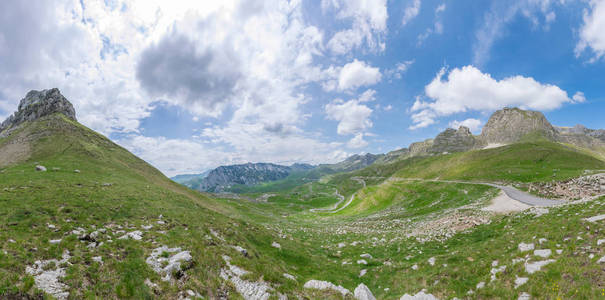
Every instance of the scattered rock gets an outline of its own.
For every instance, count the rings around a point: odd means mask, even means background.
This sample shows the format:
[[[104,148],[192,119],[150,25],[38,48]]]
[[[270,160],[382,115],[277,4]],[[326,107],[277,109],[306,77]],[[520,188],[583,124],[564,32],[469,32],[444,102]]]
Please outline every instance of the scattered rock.
[[[340,243],[339,243],[337,247],[340,248],[342,248],[346,246],[346,243],[342,242]]]
[[[281,249],[281,245],[280,244],[276,242],[272,242],[271,246],[278,249]]]
[[[366,269],[362,269],[360,272],[359,276],[360,278],[364,276],[367,272],[367,270]]]
[[[538,250],[535,250],[534,253],[535,256],[539,256],[543,258],[548,258],[552,253],[553,252],[549,249],[542,249]]]
[[[295,281],[296,281],[296,277],[290,274],[286,273],[284,273],[283,276],[288,279]]]
[[[149,230],[153,228],[153,225],[149,224],[151,225],[144,225],[140,227],[144,230]]]
[[[95,262],[97,262],[101,264],[103,263],[102,257],[100,256],[94,256],[96,257],[92,257],[92,260]]]
[[[45,292],[60,300],[66,299],[70,296],[68,291],[69,287],[58,280],[66,275],[65,269],[60,267],[61,264],[68,263],[68,261],[71,257],[67,249],[63,254],[61,260],[54,259],[42,261],[39,260],[35,262],[33,266],[26,267],[26,273],[32,275],[34,279],[36,287]],[[54,264],[54,270],[52,267]]]
[[[36,171],[45,172],[47,171],[46,167],[45,167],[41,165],[37,165],[35,168]]]
[[[248,253],[246,249],[240,246],[233,246],[231,247],[235,249],[235,250],[239,252],[246,257],[248,257]]]
[[[425,290],[423,290],[414,295],[405,294],[399,299],[402,300],[440,300],[431,294],[426,294]]]
[[[435,257],[431,257],[430,259],[429,257],[428,263],[432,266],[434,266],[436,261]]]
[[[81,171],[77,169],[76,170],[75,168],[74,173],[81,173]]]
[[[413,265],[411,268],[414,270],[418,270],[418,268],[419,268],[417,264]]]
[[[361,260],[357,260],[357,264],[361,264],[366,265],[368,264],[366,260],[362,259]]]
[[[531,299],[531,295],[525,292],[523,292],[518,298],[518,300],[529,300]]]
[[[359,300],[376,300],[372,293],[366,285],[362,283],[360,283],[356,288],[354,291],[354,297]]]
[[[515,283],[515,289],[526,283],[529,279],[530,278],[524,277],[520,277],[516,276]]]
[[[558,255],[562,254],[563,250],[559,249],[555,250],[557,254],[560,254]]]
[[[235,287],[238,292],[244,299],[249,300],[267,300],[270,296],[269,291],[273,290],[267,283],[261,282],[252,282],[239,278],[242,276],[249,273],[249,272],[230,263],[231,258],[227,256],[223,256],[223,259],[227,265],[227,268],[223,268],[220,273],[220,277],[231,282]]]
[[[529,251],[534,249],[535,247],[533,243],[526,244],[524,243],[520,243],[518,246],[519,251],[524,252]]]
[[[497,268],[492,268],[490,272],[491,274],[491,281],[494,281],[496,278],[496,274],[503,272],[506,270],[506,266],[504,265]]]
[[[347,289],[341,286],[337,286],[330,282],[325,281],[313,280],[309,280],[304,284],[304,288],[310,289],[327,290],[333,290],[338,292],[342,294],[343,297],[350,293],[351,292]]]
[[[52,244],[58,244],[63,240],[61,239],[55,239],[53,240],[49,240],[49,243]]]
[[[476,289],[483,289],[481,288],[485,287],[485,282],[480,282],[476,285]]]
[[[525,263],[525,269],[528,274],[532,274],[536,272],[541,270],[542,267],[549,264],[553,262],[555,262],[556,261],[552,259],[548,259],[550,260],[538,261],[531,263]]]
[[[599,215],[584,219],[587,221],[591,222],[595,222],[600,221],[605,219],[605,214],[601,215]]]
[[[127,233],[124,235],[118,238],[119,239],[126,239],[130,238],[137,241],[142,240],[142,238],[143,232],[142,232],[138,230],[134,231]]]
[[[181,272],[183,268],[182,264],[190,262],[192,258],[189,251],[181,251],[181,248],[169,248],[165,246],[161,246],[161,247],[154,249],[151,254],[146,260],[146,263],[157,273],[163,276],[162,279],[164,281],[170,281],[171,277],[175,273]],[[171,256],[170,253],[177,253]]]
[[[605,256],[604,256],[600,258],[597,262],[598,263],[605,263]]]
[[[373,258],[372,255],[371,255],[367,253],[363,253],[365,254],[361,254],[360,257],[363,258],[367,259],[371,259]]]
[[[597,241],[597,246],[601,245],[601,244],[605,243],[605,239],[600,239],[598,240]]]

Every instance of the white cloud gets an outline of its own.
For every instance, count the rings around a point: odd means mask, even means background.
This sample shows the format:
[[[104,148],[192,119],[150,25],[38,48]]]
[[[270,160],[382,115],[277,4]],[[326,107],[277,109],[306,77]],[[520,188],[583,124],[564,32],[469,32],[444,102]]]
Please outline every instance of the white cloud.
[[[582,55],[580,54],[589,48],[594,52],[594,57],[592,61],[602,58],[605,54],[605,0],[592,0],[590,3],[591,8],[590,13],[587,9],[584,13],[583,19],[584,23],[580,29],[580,39],[577,44],[575,50],[576,56]]]
[[[446,7],[446,5],[447,4],[443,3],[441,4],[436,8],[435,12],[438,13],[445,11]]]
[[[373,110],[365,105],[361,104],[357,100],[343,101],[338,99],[326,105],[325,109],[328,119],[334,120],[338,121],[337,132],[340,135],[356,134],[364,131],[372,127],[373,123],[370,119]]]
[[[470,118],[462,121],[459,121],[455,120],[449,123],[450,128],[458,129],[460,126],[464,126],[470,129],[470,131],[475,133],[478,132],[481,127],[482,123],[479,119]]]
[[[330,40],[327,45],[330,50],[337,54],[345,54],[361,46],[364,42],[368,48],[373,51],[377,50],[382,51],[385,47],[383,40],[387,30],[386,23],[388,17],[386,0],[376,0],[372,1],[364,0],[322,0],[322,7],[325,14],[331,14],[336,13],[336,18],[342,20],[351,20],[352,24],[351,28],[336,32]]]
[[[530,20],[535,28],[538,28],[541,23],[539,17],[543,18],[544,25],[543,29],[548,31],[550,23],[554,22],[556,14],[552,11],[554,4],[565,5],[567,1],[535,0],[522,0],[518,1],[494,1],[490,10],[484,16],[483,24],[475,33],[475,41],[473,47],[473,65],[482,66],[489,58],[492,45],[506,34],[506,25],[512,21],[519,14]]]
[[[466,66],[460,69],[455,67],[444,80],[445,69],[441,70],[433,80],[425,88],[425,95],[434,101],[424,101],[417,99],[411,109],[413,113],[412,118],[414,123],[413,128],[425,127],[435,123],[435,118],[468,111],[492,111],[508,106],[517,106],[524,109],[549,110],[559,108],[565,103],[577,102],[581,99],[579,94],[576,100],[570,99],[567,93],[555,85],[539,83],[531,77],[513,76],[498,80],[472,66]]]
[[[362,61],[356,59],[352,62],[347,64],[341,69],[338,80],[338,90],[354,90],[359,87],[372,85],[378,83],[381,79],[381,74],[379,68],[371,66]]]
[[[586,99],[583,92],[578,91],[573,95],[572,99],[574,103],[581,103],[586,101]]]
[[[419,14],[420,9],[421,5],[421,1],[419,0],[413,0],[411,4],[405,8],[404,13],[404,15],[402,21],[402,25],[404,26],[407,24]]]
[[[418,35],[417,40],[417,45],[420,46],[427,38],[433,34],[437,34],[439,35],[443,33],[442,14],[445,10],[446,9],[446,5],[444,4],[440,4],[435,10],[435,19],[434,24],[433,26],[428,28],[422,33]]]
[[[388,69],[384,71],[385,76],[390,79],[393,78],[397,79],[401,79],[402,75],[406,72],[415,61],[416,60],[406,60],[408,61],[399,62],[396,64],[394,68]]]
[[[347,144],[348,148],[352,148],[356,149],[366,147],[368,144],[368,142],[363,139],[364,135],[363,133],[357,133]]]

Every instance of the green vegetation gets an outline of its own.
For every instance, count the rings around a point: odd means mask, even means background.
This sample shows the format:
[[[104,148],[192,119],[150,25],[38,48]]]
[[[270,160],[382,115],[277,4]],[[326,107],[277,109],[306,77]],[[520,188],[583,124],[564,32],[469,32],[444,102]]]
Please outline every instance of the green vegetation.
[[[364,282],[378,299],[398,299],[405,293],[413,294],[424,289],[440,298],[515,299],[524,291],[537,298],[594,299],[602,297],[605,279],[598,259],[605,256],[605,244],[598,245],[597,240],[605,238],[605,222],[590,223],[583,219],[605,213],[605,198],[551,209],[540,217],[528,212],[506,215],[494,215],[480,210],[499,192],[491,187],[469,184],[386,180],[390,177],[405,177],[524,182],[563,179],[580,175],[587,169],[605,169],[605,163],[566,146],[543,141],[526,142],[488,150],[399,160],[375,164],[354,172],[331,174],[327,177],[294,174],[283,180],[255,187],[237,187],[244,195],[219,198],[187,189],[167,179],[158,171],[107,139],[57,114],[26,125],[8,138],[0,139],[0,155],[24,158],[0,170],[0,297],[39,293],[33,277],[23,271],[38,260],[59,259],[66,249],[72,255],[67,263],[50,264],[44,268],[66,267],[66,276],[60,280],[68,285],[71,298],[151,298],[174,299],[189,288],[210,299],[225,295],[230,299],[240,299],[234,285],[218,276],[226,264],[221,256],[230,255],[232,264],[250,272],[243,279],[268,283],[278,292],[294,299],[298,296],[311,299],[341,299],[337,292],[303,289],[304,283],[311,279],[326,280],[353,291],[359,283]],[[152,251],[162,245],[190,251],[193,258],[177,281],[165,282],[146,262]],[[536,244],[536,249],[551,249],[554,261],[535,274],[526,274],[524,262],[512,263],[529,255],[529,263],[545,259],[517,249],[520,242]],[[81,241],[72,231],[80,227],[89,233],[105,227],[101,245],[90,247],[90,240]],[[354,201],[339,213],[313,212],[309,209],[334,205],[339,200],[336,191],[347,199],[355,193]],[[26,156],[2,151],[18,139],[29,149]],[[119,239],[124,233],[142,230],[142,240]],[[507,268],[490,281],[492,262]],[[529,278],[527,283],[514,289],[516,276]],[[365,264],[357,264],[361,254],[372,254]],[[37,164],[47,166],[48,172],[34,171]],[[249,255],[244,255],[232,246],[244,247]],[[145,284],[147,279],[158,285],[155,289]],[[483,289],[475,289],[478,282],[487,282]],[[172,253],[160,252],[159,257],[168,258]],[[284,273],[294,275],[296,280],[285,278]],[[272,242],[279,242],[280,248],[273,247]],[[102,257],[102,264],[92,257]],[[362,269],[368,273],[360,277]]]

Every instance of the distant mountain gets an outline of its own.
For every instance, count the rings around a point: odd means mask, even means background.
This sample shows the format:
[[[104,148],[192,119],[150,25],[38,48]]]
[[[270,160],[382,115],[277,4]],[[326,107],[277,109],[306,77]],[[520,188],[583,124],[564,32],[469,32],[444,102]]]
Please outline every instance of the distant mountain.
[[[370,165],[380,158],[384,156],[384,154],[372,154],[369,153],[365,154],[356,154],[349,157],[343,161],[333,164],[325,164],[319,165],[319,168],[332,170],[334,172],[347,172],[352,171],[363,168]]]
[[[283,179],[295,172],[299,172],[311,170],[314,166],[307,164],[294,164],[290,166],[286,166],[269,163],[248,163],[236,165],[221,166],[210,171],[203,177],[199,176],[183,182],[183,184],[197,190],[209,192],[223,192],[232,186],[237,185],[256,185],[264,182],[268,182]]]
[[[197,174],[187,174],[177,175],[173,177],[169,178],[172,180],[178,183],[183,184],[196,179],[202,179],[206,177],[210,172],[212,170],[207,170],[207,171]]]

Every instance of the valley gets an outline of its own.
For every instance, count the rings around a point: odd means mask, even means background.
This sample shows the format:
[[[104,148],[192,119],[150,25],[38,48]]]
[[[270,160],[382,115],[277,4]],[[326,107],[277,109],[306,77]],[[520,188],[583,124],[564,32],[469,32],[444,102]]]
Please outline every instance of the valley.
[[[30,116],[3,124],[0,134],[0,296],[11,299],[32,298],[82,299],[87,298],[234,299],[502,299],[555,298],[595,299],[603,296],[605,288],[605,199],[604,162],[594,153],[602,151],[596,137],[586,136],[595,147],[567,143],[571,133],[559,133],[544,119],[528,128],[522,116],[530,115],[533,121],[539,113],[514,110],[503,115],[513,114],[524,134],[518,136],[510,125],[499,148],[485,147],[499,139],[488,126],[488,138],[470,135],[462,128],[425,143],[392,153],[364,158],[360,155],[337,166],[318,166],[267,181],[239,185],[230,193],[210,193],[193,190],[166,178],[161,172],[103,136],[79,124],[69,108],[71,104],[55,90],[38,92],[26,97],[17,116]]]

